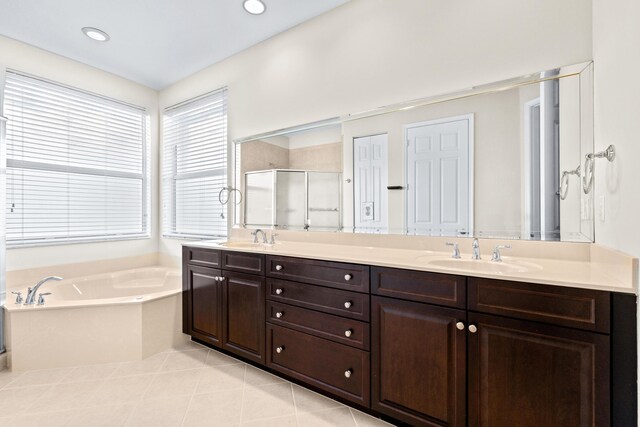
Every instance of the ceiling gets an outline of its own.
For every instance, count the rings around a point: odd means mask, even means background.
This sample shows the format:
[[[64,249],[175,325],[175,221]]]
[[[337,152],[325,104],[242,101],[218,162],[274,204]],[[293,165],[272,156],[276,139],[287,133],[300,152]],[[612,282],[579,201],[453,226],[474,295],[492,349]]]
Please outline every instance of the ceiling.
[[[347,2],[349,0],[263,0],[267,8],[265,14],[254,16],[244,11],[241,0],[4,0],[0,0],[0,34],[76,60],[113,73],[155,89],[161,89],[204,68],[288,29]],[[112,36],[110,41],[103,43],[89,39],[81,31],[81,27],[97,27]]]

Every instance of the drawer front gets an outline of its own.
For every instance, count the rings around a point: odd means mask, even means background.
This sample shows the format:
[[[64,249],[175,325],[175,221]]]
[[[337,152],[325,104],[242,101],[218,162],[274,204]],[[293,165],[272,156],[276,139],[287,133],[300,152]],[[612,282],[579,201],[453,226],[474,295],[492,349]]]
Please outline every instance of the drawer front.
[[[461,276],[397,269],[378,267],[371,267],[371,280],[372,294],[434,304],[457,308],[465,308],[466,304],[466,278]]]
[[[369,350],[370,346],[370,335],[369,324],[358,321],[352,319],[348,319],[311,310],[277,302],[269,301],[267,304],[267,322],[283,326],[323,338],[365,350]]]
[[[468,304],[469,310],[521,319],[550,323],[556,325],[606,333],[610,333],[610,293],[602,291],[514,282],[488,279],[469,278],[468,297]]]
[[[370,398],[369,394],[370,358],[367,352],[310,335],[273,325],[267,325],[267,366],[275,370],[304,381],[336,395],[365,406],[369,405]]]
[[[275,256],[267,255],[267,276],[282,279],[314,284],[329,287],[367,293],[369,292],[369,266],[314,260]]]
[[[221,251],[219,250],[206,249],[202,248],[183,247],[183,262],[191,264],[204,266],[209,267],[221,267]]]
[[[364,321],[368,323],[370,318],[369,311],[369,295],[300,283],[274,279],[267,279],[267,299],[272,301],[286,303],[327,313]]]
[[[228,270],[248,273],[253,274],[263,275],[265,271],[265,259],[264,255],[251,253],[227,251],[222,251],[222,268]]]

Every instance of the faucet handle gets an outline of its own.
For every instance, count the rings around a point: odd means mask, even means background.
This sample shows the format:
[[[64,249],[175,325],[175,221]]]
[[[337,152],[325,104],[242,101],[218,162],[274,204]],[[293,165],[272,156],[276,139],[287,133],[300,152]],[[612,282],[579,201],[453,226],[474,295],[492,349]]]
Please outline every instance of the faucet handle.
[[[453,246],[453,249],[452,258],[458,259],[462,258],[461,257],[459,249],[459,244],[454,242],[445,242],[446,246]]]
[[[275,245],[276,241],[275,242],[275,237],[279,235],[278,234],[274,232],[272,232],[270,237],[270,241],[269,244],[271,245]]]
[[[46,292],[48,293],[40,293],[38,298],[37,305],[44,305],[45,303],[45,299],[44,297],[48,295],[51,295],[51,292]]]
[[[11,293],[15,295],[16,295],[15,305],[16,304],[18,305],[23,303],[23,301],[22,292],[16,291],[12,291]]]
[[[492,254],[492,258],[491,259],[492,261],[501,262],[502,260],[501,254],[500,251],[502,249],[511,249],[511,245],[496,245]]]

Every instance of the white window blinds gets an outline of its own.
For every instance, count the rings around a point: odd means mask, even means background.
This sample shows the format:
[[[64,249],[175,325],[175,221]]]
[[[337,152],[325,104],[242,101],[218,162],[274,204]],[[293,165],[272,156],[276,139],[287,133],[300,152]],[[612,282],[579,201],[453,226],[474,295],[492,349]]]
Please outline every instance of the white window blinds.
[[[163,116],[163,235],[168,237],[189,238],[207,238],[227,235],[227,223],[225,206],[221,205],[218,196],[220,192],[227,184],[227,90],[224,88],[166,109]]]
[[[148,204],[148,118],[145,109],[13,71],[7,71],[4,94],[4,112],[8,119],[6,130],[7,154],[6,214],[7,228],[7,244],[13,246],[63,243],[141,237],[149,236]]]

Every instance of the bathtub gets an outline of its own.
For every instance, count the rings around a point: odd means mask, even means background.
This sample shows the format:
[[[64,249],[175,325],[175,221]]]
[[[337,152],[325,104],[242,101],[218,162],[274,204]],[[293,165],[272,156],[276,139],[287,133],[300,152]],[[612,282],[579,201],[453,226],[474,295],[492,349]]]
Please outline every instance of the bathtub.
[[[7,354],[7,365],[15,371],[126,361],[139,360],[169,348],[184,344],[189,338],[181,333],[181,274],[179,270],[160,267],[147,267],[47,282],[40,288],[39,293],[52,292],[46,298],[45,304],[28,306],[14,304],[10,298],[5,305],[5,331]],[[26,297],[27,285],[11,287],[8,283],[7,295],[12,291],[20,291]]]

